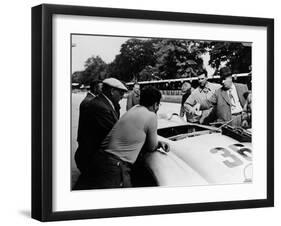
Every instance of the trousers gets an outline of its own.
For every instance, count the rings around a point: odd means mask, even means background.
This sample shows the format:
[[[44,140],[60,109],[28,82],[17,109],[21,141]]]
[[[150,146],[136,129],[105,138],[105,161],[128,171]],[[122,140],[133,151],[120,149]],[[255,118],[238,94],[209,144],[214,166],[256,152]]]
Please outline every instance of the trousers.
[[[242,118],[241,115],[242,117],[241,113],[236,114],[232,115],[232,119],[231,117],[232,120],[230,124],[231,126],[236,127],[240,127],[241,125],[242,120],[240,119]]]
[[[109,188],[113,188],[132,187],[131,174],[132,164],[131,164],[120,159],[116,156],[112,154],[106,152],[101,149],[93,154],[91,162],[92,163],[91,172],[85,173],[82,172],[72,190],[100,189]]]

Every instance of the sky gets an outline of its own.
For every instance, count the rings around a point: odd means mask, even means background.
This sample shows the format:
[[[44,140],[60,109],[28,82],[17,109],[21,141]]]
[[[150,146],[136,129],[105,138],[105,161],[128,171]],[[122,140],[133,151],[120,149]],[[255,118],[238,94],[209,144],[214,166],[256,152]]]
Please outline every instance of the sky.
[[[92,56],[100,56],[107,64],[113,61],[116,55],[120,53],[120,49],[122,44],[130,38],[126,37],[111,37],[103,36],[83,35],[72,35],[72,72],[84,70],[84,64],[87,59]]]
[[[113,61],[116,55],[120,53],[120,49],[122,44],[132,37],[120,37],[89,35],[72,35],[72,73],[76,71],[81,71],[85,69],[84,66],[85,62],[89,57],[94,56],[100,56],[107,64]],[[203,60],[204,64],[209,76],[213,75],[214,70],[208,63],[210,57],[209,52],[201,56]]]

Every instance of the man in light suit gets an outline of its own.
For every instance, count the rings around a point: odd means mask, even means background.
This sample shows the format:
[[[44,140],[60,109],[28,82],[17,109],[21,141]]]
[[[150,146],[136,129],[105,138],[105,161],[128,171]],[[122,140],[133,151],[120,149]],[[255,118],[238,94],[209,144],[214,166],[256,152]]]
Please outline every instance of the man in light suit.
[[[243,112],[243,108],[246,102],[244,95],[248,90],[247,86],[243,84],[233,83],[232,80],[232,73],[229,67],[224,67],[220,69],[220,74],[222,83],[222,87],[217,90],[209,99],[205,101],[199,106],[194,107],[201,110],[208,109],[214,107],[215,114],[218,122],[225,122],[223,123],[229,122],[229,125],[236,127],[241,126],[241,117]]]

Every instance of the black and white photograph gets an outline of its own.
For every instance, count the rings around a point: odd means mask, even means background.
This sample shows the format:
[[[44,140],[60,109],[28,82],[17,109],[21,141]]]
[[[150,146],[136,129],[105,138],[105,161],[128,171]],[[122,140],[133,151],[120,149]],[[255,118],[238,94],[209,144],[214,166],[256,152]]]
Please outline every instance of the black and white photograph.
[[[71,164],[71,188],[74,192],[78,190],[152,187],[205,186],[239,184],[248,184],[253,182],[254,167],[252,162],[255,152],[252,148],[252,114],[252,100],[255,96],[252,92],[252,66],[252,43],[227,40],[210,40],[117,36],[73,33],[70,38],[71,60]]]
[[[274,51],[273,47],[274,21],[268,18],[211,15],[143,10],[56,5],[43,5],[33,7],[32,84],[32,114],[32,217],[41,221],[131,216],[264,207],[272,206],[274,198],[273,162],[274,136],[273,69]]]
[[[184,0],[164,1],[144,0],[140,1],[112,0],[79,1],[75,0],[21,1],[3,1],[1,9],[1,123],[1,225],[37,226],[49,221],[52,225],[147,226],[151,225],[172,226],[190,225],[201,226],[222,226],[267,225],[271,222],[280,222],[281,196],[277,194],[281,188],[281,165],[278,160],[281,156],[281,101],[281,75],[281,16],[278,1],[268,0],[254,4],[250,1],[240,0],[229,2],[222,0],[188,1]]]

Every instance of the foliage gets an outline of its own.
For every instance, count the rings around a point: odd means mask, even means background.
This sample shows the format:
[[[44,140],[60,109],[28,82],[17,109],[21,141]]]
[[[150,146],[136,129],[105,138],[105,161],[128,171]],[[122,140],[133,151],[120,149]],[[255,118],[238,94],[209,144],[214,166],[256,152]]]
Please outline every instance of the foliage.
[[[121,46],[120,53],[115,58],[114,62],[110,66],[108,71],[109,76],[116,77],[127,82],[133,80],[139,80],[139,72],[143,70],[147,65],[154,65],[155,61],[153,49],[153,44],[156,40],[129,39]]]
[[[210,55],[211,57],[209,63],[213,68],[218,69],[223,62],[228,66],[230,66],[234,74],[235,73],[249,72],[251,64],[252,59],[251,58],[251,53],[252,53],[250,44],[244,44],[240,42],[211,42],[210,45]]]
[[[139,80],[137,81],[145,81],[156,80],[160,80],[161,78],[157,75],[158,73],[157,68],[150,66],[152,65],[147,65],[149,66],[146,66],[143,70],[139,72]]]
[[[251,45],[239,42],[200,41],[192,40],[168,39],[141,39],[131,38],[121,45],[120,52],[111,63],[107,64],[98,56],[93,56],[87,59],[85,63],[85,70],[73,73],[72,78],[72,82],[88,85],[91,80],[99,79],[101,80],[107,77],[115,77],[125,82],[134,81],[141,81],[167,79],[171,79],[196,76],[196,73],[199,68],[204,67],[202,58],[202,54],[209,53],[210,55],[209,65],[218,70],[223,63],[231,67],[234,73],[238,73],[249,72],[251,64]]]
[[[199,57],[205,52],[205,42],[187,40],[163,39],[158,43],[154,46],[155,50],[155,54],[157,61],[155,66],[159,74],[162,79],[169,79],[185,77],[191,77],[196,75],[196,70],[200,67],[202,67],[203,60]]]
[[[85,68],[85,70],[81,72],[76,73],[78,72],[73,73],[72,78],[72,82],[77,82],[81,84],[89,85],[92,80],[103,80],[106,76],[107,64],[98,56],[91,56],[91,57],[87,59],[84,66]]]

